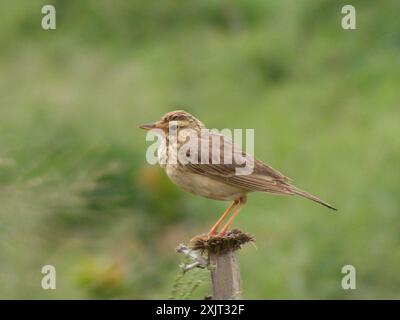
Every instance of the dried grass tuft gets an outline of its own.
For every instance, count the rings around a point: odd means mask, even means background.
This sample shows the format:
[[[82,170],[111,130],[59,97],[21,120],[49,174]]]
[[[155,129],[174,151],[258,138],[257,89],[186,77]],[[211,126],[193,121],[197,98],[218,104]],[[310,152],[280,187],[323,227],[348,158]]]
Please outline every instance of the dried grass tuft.
[[[190,242],[190,246],[192,250],[198,250],[202,253],[207,252],[211,252],[217,254],[221,254],[230,251],[234,251],[240,249],[242,245],[243,245],[249,242],[255,242],[255,238],[249,234],[236,229],[230,231],[224,235],[215,235],[209,236],[205,234],[199,235],[193,238]]]

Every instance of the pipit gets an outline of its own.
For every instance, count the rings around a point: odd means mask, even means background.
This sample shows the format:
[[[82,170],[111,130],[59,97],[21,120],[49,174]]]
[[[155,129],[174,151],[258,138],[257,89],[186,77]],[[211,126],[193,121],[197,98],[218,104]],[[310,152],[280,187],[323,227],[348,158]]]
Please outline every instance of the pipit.
[[[235,219],[247,201],[247,193],[257,191],[265,192],[280,195],[297,195],[314,201],[336,211],[333,206],[315,196],[296,187],[290,183],[291,179],[242,150],[227,137],[215,131],[208,131],[202,122],[189,113],[182,110],[178,110],[167,113],[158,121],[152,124],[141,125],[140,128],[147,130],[156,129],[163,137],[163,141],[158,150],[159,163],[165,170],[169,178],[178,186],[191,193],[216,200],[232,201],[231,204],[212,227],[209,232],[210,236],[218,233],[218,229],[230,213],[235,210],[218,234],[222,235],[226,234]],[[196,161],[182,161],[177,155],[182,147],[188,143],[188,135],[180,134],[188,129],[195,134],[197,139],[196,144],[198,151],[194,156]],[[243,161],[236,161],[240,159],[253,164],[252,171],[247,174],[239,174],[237,169],[243,166]],[[193,160],[193,156],[189,153],[194,150],[186,147],[185,155]],[[224,161],[227,154],[232,154],[232,162]],[[217,147],[220,152],[214,152],[215,146],[211,141],[218,141]],[[209,158],[204,160],[204,155]]]

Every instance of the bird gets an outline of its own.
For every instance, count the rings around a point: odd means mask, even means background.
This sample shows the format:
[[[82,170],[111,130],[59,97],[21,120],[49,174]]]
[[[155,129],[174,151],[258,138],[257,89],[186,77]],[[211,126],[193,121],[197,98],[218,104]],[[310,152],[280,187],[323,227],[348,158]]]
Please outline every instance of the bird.
[[[156,130],[163,138],[162,142],[158,149],[158,159],[161,166],[174,184],[188,192],[207,198],[224,201],[232,201],[229,206],[211,228],[208,233],[209,237],[218,235],[222,236],[228,233],[235,219],[247,201],[247,193],[252,192],[262,192],[280,195],[297,195],[316,202],[332,210],[337,210],[335,207],[315,196],[294,186],[291,179],[252,155],[245,152],[232,142],[230,138],[214,130],[209,131],[202,122],[191,114],[183,110],[176,110],[167,113],[154,123],[141,125],[139,127],[145,130]],[[205,155],[206,161],[183,161],[177,156],[188,140],[188,135],[181,135],[185,130],[194,133],[197,150],[197,154],[193,153],[195,160],[204,160],[199,157]],[[234,160],[229,163],[224,163],[222,155],[224,150],[232,153],[234,159],[241,158],[253,164],[253,170],[248,174],[237,174],[237,170],[244,163]],[[213,145],[209,141],[220,141],[218,147],[220,152],[212,152]],[[191,157],[191,149],[186,147],[186,156]],[[232,214],[224,225],[220,228],[223,223],[233,210]],[[214,161],[217,157],[220,161]]]

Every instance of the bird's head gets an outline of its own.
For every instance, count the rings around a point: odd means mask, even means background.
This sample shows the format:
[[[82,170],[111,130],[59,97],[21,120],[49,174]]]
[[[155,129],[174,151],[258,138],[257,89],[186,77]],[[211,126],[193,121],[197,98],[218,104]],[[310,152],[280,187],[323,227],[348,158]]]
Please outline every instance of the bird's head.
[[[198,131],[205,127],[203,123],[188,112],[181,110],[177,110],[165,114],[160,120],[152,124],[141,125],[140,128],[147,130],[156,129],[161,129],[164,133],[169,134],[170,130],[174,131],[176,130],[191,129]]]

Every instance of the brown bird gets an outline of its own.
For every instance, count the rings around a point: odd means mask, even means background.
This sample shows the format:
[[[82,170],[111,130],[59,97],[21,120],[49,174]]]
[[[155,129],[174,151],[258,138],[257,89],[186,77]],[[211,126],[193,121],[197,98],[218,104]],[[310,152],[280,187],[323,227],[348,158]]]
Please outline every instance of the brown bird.
[[[187,191],[208,198],[219,200],[232,201],[232,203],[213,226],[209,232],[209,236],[217,233],[220,226],[232,210],[236,209],[220,232],[221,236],[226,233],[246,202],[248,192],[258,191],[281,195],[298,195],[314,201],[336,211],[333,206],[315,196],[304,191],[292,185],[289,178],[251,155],[244,152],[227,137],[214,131],[208,131],[202,122],[189,113],[182,110],[168,112],[160,120],[153,124],[142,125],[139,127],[146,130],[157,129],[164,136],[163,142],[159,148],[158,153],[160,164],[165,170],[170,179],[178,186]],[[244,161],[253,164],[253,170],[248,174],[238,174],[238,169],[243,168]],[[184,155],[195,161],[182,161],[178,154],[186,143]],[[182,133],[189,130],[195,133],[195,138],[188,142],[188,135]],[[213,152],[215,144],[210,141],[219,141],[219,152]],[[232,163],[223,163],[227,154],[232,156]],[[199,152],[190,154],[194,150]],[[175,133],[177,138],[172,139]],[[209,159],[204,160],[204,156]]]

